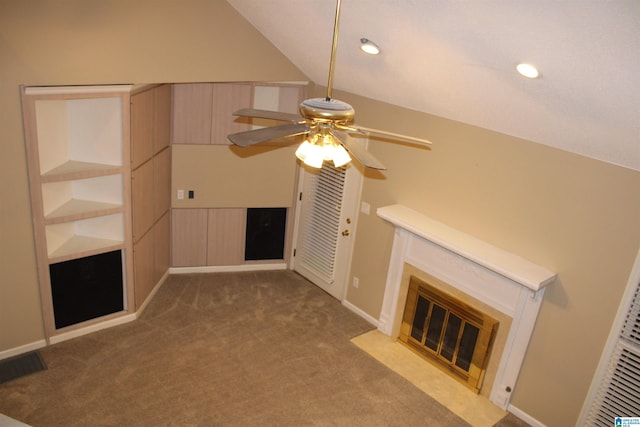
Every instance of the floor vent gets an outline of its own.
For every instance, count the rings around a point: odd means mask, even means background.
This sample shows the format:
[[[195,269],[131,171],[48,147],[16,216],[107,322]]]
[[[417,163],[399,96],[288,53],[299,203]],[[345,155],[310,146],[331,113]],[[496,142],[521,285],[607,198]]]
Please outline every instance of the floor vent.
[[[34,351],[0,361],[0,384],[43,370],[47,369],[47,368],[39,353]]]

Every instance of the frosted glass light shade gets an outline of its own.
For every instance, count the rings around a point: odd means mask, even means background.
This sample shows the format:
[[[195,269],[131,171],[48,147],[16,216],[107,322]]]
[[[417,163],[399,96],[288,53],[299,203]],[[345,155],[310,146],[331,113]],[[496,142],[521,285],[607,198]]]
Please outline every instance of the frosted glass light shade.
[[[296,156],[307,165],[316,168],[321,168],[324,161],[333,161],[335,167],[340,167],[352,160],[348,153],[340,143],[336,141],[330,133],[326,133],[323,135],[316,134],[306,140],[300,145],[296,151]]]
[[[318,144],[312,143],[309,140],[305,140],[296,151],[296,157],[309,166],[316,168],[321,168],[324,159],[324,155],[322,147]]]
[[[343,166],[351,161],[351,157],[342,145],[336,144],[333,154],[333,158],[334,166],[337,167]]]

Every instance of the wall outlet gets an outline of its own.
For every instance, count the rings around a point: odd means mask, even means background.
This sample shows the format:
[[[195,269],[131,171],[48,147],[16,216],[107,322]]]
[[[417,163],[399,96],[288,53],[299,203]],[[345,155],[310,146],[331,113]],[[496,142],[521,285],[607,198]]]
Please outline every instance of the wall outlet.
[[[178,189],[177,192],[177,199],[179,200],[183,200],[184,198],[184,190],[182,189]]]
[[[359,286],[359,278],[357,277],[353,277],[352,284],[352,285],[354,288],[358,288]]]

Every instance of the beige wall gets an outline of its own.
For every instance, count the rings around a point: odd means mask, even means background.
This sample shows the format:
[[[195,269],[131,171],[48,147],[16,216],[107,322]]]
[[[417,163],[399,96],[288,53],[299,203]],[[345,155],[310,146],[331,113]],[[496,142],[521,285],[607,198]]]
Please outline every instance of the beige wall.
[[[359,216],[351,275],[360,278],[358,288],[349,287],[347,299],[377,319],[379,314],[393,236],[393,227],[374,215],[376,208],[395,203],[404,204],[448,225],[515,253],[558,273],[559,279],[547,289],[534,333],[512,401],[515,406],[550,426],[567,426],[575,424],[630,273],[640,242],[640,197],[640,172],[614,166],[515,138],[427,115],[401,109],[344,93],[335,96],[351,103],[357,112],[356,120],[364,126],[378,127],[385,122],[385,130],[403,132],[430,139],[433,143],[431,150],[373,141],[368,149],[389,167],[384,173],[369,173],[364,183],[362,199],[371,204],[371,214]]]
[[[0,352],[31,344],[43,338],[33,243],[19,93],[19,84],[36,85],[184,82],[201,81],[301,81],[307,78],[223,0],[68,0],[62,1],[26,0],[20,1],[0,0],[0,130],[2,149],[0,221]]]
[[[293,202],[296,178],[295,145],[281,147],[269,146],[238,147],[229,145],[173,145],[172,208],[226,208],[249,207],[291,207]],[[177,199],[177,189],[193,190],[197,196],[193,199]]]
[[[376,318],[379,313],[393,228],[375,216],[375,208],[393,203],[402,203],[497,246],[516,253],[559,273],[559,280],[547,290],[532,342],[512,402],[519,408],[550,426],[574,425],[640,244],[640,200],[636,189],[640,188],[640,172],[620,168],[496,133],[336,92],[336,96],[355,105],[360,124],[430,138],[434,143],[432,150],[421,150],[398,144],[371,142],[371,150],[390,168],[384,173],[367,173],[362,198],[372,205],[372,215],[359,217],[352,273],[360,278],[359,289],[349,288],[348,300]],[[0,353],[43,338],[31,227],[18,86],[41,84],[143,83],[203,81],[302,80],[306,78],[222,0],[110,0],[22,1],[0,0],[0,117],[2,177],[0,215]]]

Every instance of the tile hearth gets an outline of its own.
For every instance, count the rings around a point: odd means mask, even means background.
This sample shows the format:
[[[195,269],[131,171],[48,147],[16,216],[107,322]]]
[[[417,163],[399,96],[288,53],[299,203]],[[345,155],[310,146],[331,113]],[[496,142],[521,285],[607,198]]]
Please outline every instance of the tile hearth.
[[[508,413],[495,405],[485,397],[475,394],[471,390],[445,374],[437,368],[425,363],[423,359],[394,339],[377,330],[373,330],[352,339],[354,344],[380,362],[409,381],[432,398],[475,427],[491,427]]]

